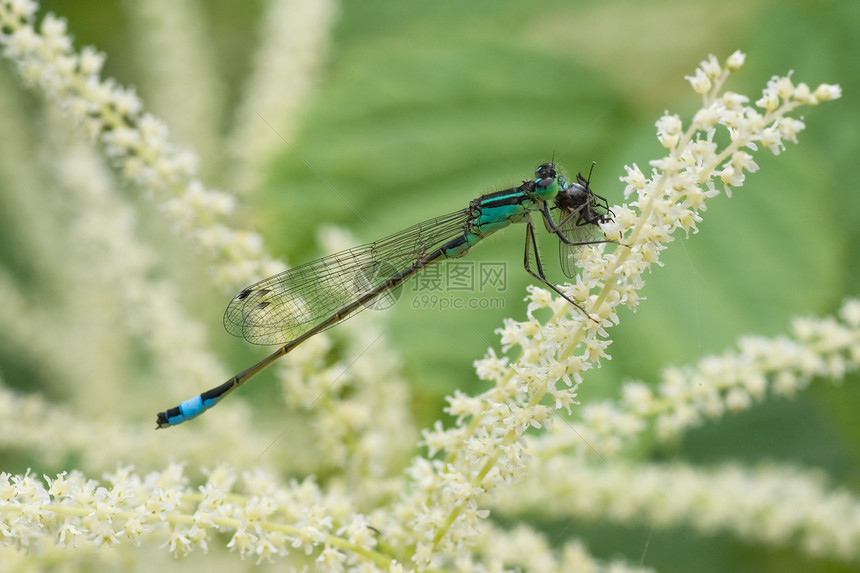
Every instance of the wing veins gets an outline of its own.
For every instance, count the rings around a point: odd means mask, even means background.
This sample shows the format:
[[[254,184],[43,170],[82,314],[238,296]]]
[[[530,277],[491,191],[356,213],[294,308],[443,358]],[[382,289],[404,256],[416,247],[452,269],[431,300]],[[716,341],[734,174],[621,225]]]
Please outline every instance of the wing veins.
[[[244,338],[254,344],[279,344],[288,342],[311,330],[343,308],[356,301],[360,293],[384,285],[388,279],[408,269],[448,241],[464,233],[471,215],[469,207],[415,225],[374,242],[351,248],[292,268],[261,281],[241,291],[228,305],[224,315],[224,326],[230,334]]]

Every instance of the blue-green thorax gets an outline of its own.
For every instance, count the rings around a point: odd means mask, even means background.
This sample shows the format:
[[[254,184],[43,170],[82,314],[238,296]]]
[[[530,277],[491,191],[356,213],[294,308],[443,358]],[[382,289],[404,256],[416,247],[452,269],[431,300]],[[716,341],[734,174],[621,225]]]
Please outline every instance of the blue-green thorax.
[[[520,186],[481,196],[470,203],[470,217],[462,240],[445,249],[445,255],[450,258],[462,257],[470,248],[486,237],[512,224],[519,223],[526,219],[531,211],[542,209],[545,203],[553,201],[564,185],[564,181],[556,172],[554,164],[548,163],[537,168],[535,180],[525,180]]]

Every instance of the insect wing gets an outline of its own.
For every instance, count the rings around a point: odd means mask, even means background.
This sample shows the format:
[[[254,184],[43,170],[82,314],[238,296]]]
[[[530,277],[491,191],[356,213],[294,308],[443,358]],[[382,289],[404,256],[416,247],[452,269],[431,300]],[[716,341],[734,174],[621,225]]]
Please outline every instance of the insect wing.
[[[566,221],[563,219],[570,214],[566,213],[560,211],[556,223],[560,230],[567,240],[575,244],[567,244],[559,240],[558,242],[560,267],[567,278],[575,278],[576,270],[575,253],[579,246],[577,243],[587,242],[596,238],[598,234],[596,225],[592,224],[577,224],[580,220],[579,215],[575,214]]]
[[[241,337],[254,344],[265,345],[282,344],[300,337],[337,313],[360,300],[367,294],[379,291],[378,295],[352,312],[357,312],[366,308],[388,308],[391,294],[384,289],[388,281],[411,268],[446,242],[462,234],[470,216],[469,208],[420,223],[380,240],[333,254],[292,268],[248,287],[235,296],[228,305],[223,320],[225,328],[230,334]]]

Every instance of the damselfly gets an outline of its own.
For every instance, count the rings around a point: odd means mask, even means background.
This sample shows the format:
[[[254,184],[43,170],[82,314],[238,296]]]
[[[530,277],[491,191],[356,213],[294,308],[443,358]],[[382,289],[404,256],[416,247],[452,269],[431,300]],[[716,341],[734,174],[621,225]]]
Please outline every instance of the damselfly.
[[[538,252],[532,213],[541,216],[547,231],[558,237],[562,269],[568,277],[574,276],[575,268],[570,255],[577,246],[605,242],[605,239],[594,239],[600,223],[611,221],[612,214],[606,200],[591,191],[588,180],[579,175],[573,184],[558,174],[554,163],[544,163],[537,168],[535,178],[516,187],[482,196],[474,200],[464,209],[420,223],[383,239],[322,258],[277,274],[243,290],[231,300],[225,312],[224,325],[228,332],[259,345],[284,345],[269,356],[220,385],[157,415],[157,428],[173,426],[198,416],[270,364],[309,338],[377,303],[423,268],[446,259],[462,257],[476,244],[491,234],[514,223],[526,223],[524,266],[526,271],[588,316],[584,309],[546,278]],[[530,262],[534,255],[535,270]]]

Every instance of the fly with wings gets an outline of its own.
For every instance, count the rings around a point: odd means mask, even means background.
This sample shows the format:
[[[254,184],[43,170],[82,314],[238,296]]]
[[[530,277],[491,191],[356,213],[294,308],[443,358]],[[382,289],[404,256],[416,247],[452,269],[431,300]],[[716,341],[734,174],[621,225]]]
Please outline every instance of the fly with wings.
[[[422,269],[445,259],[462,257],[476,244],[491,234],[515,223],[526,223],[524,266],[527,272],[588,316],[584,309],[546,278],[538,251],[532,214],[540,215],[547,230],[558,238],[562,270],[570,278],[576,273],[571,255],[577,246],[607,242],[606,238],[595,238],[599,233],[599,224],[611,221],[613,216],[606,199],[591,191],[588,180],[577,174],[576,183],[566,181],[553,163],[544,163],[537,168],[534,180],[526,180],[517,187],[485,195],[471,201],[468,207],[415,225],[378,241],[350,249],[289,269],[242,290],[229,304],[224,315],[224,324],[227,331],[254,344],[282,346],[272,354],[224,383],[157,415],[157,429],[174,426],[200,415],[267,366],[309,338],[369,307]]]

